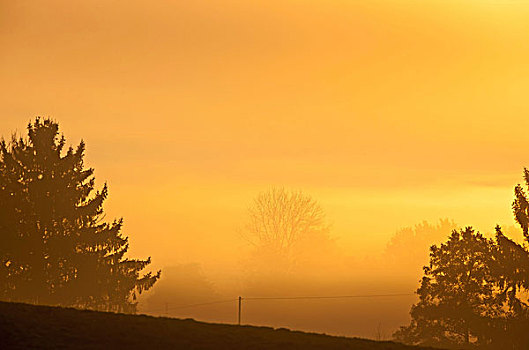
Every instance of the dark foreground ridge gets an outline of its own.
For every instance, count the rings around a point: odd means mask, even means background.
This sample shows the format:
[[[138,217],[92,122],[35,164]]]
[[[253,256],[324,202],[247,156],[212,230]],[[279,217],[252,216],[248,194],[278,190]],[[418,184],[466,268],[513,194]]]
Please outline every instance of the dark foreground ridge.
[[[417,350],[426,348],[413,347],[391,342],[379,342],[362,339],[331,336],[320,334],[261,327],[203,323],[195,320],[120,314],[15,303],[0,302],[0,349],[69,349],[202,349],[332,349]]]

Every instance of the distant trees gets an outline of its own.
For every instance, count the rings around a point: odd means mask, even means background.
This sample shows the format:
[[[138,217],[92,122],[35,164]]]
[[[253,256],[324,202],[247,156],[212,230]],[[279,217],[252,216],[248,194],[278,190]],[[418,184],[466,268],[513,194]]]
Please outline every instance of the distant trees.
[[[244,237],[255,247],[257,255],[266,256],[270,261],[283,262],[285,267],[291,265],[296,254],[301,247],[306,247],[305,243],[309,241],[313,244],[317,242],[324,245],[330,243],[329,230],[324,211],[318,202],[308,195],[300,191],[288,190],[281,188],[273,188],[259,194],[248,207],[248,220],[244,232]]]
[[[229,312],[227,319],[232,315],[232,305],[211,306],[207,308],[179,308],[179,306],[186,305],[200,304],[208,301],[221,299],[214,286],[206,277],[200,264],[194,263],[189,264],[182,264],[164,267],[164,278],[157,282],[156,288],[145,296],[141,296],[139,304],[140,312],[157,313],[169,315],[181,317],[191,317],[205,319],[210,319],[215,314],[226,309],[226,306]]]
[[[420,267],[426,264],[429,258],[429,247],[434,243],[439,243],[446,239],[447,234],[458,228],[454,221],[447,219],[441,219],[436,223],[431,223],[424,221],[412,227],[406,227],[398,230],[388,243],[384,252],[384,256],[387,264],[397,265],[399,269],[404,269],[408,272],[412,271],[420,273]]]
[[[85,145],[82,141],[75,150],[71,147],[65,150],[66,142],[64,136],[59,137],[59,125],[48,119],[42,120],[38,118],[28,125],[28,139],[13,136],[10,142],[1,141],[0,146],[0,298],[5,300],[58,305],[122,312],[136,312],[136,295],[152,287],[160,276],[160,272],[140,275],[140,271],[149,264],[151,260],[134,260],[123,258],[128,249],[128,238],[121,235],[122,219],[108,223],[104,221],[103,203],[108,195],[107,185],[100,191],[95,191],[94,169],[85,169],[83,164]]]
[[[454,231],[448,240],[439,246],[433,245],[430,250],[430,264],[424,268],[424,276],[418,290],[419,302],[412,307],[411,312],[412,320],[409,326],[403,327],[394,334],[395,339],[406,343],[457,348],[478,346],[493,349],[503,348],[516,349],[529,349],[529,253],[528,249],[529,237],[529,204],[526,193],[521,185],[516,185],[515,190],[515,199],[513,205],[514,216],[524,232],[525,244],[521,245],[506,237],[497,225],[495,240],[487,239],[469,227],[461,231]],[[529,187],[529,171],[524,169],[525,182]]]

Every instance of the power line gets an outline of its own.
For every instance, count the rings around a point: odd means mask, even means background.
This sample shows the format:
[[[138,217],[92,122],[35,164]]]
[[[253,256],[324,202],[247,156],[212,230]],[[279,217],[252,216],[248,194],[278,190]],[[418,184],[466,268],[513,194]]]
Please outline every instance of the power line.
[[[158,309],[152,309],[145,312],[155,312],[175,310],[180,309],[196,307],[209,305],[218,304],[237,301],[237,299],[230,299],[228,300],[221,300],[209,302],[193,304],[183,305],[171,307],[167,307]]]
[[[243,297],[242,300],[287,300],[308,299],[330,299],[353,298],[361,298],[384,297],[392,297],[409,296],[416,295],[413,293],[401,293],[399,294],[376,294],[354,295],[350,295],[328,296],[304,296],[282,297]]]
[[[194,304],[179,306],[172,308],[173,309],[180,309],[194,307],[209,305],[218,304],[236,301],[238,299],[230,299],[228,300],[216,301],[204,303]]]
[[[325,296],[303,296],[281,297],[251,297],[243,298],[239,296],[238,313],[238,325],[241,325],[242,304],[242,300],[304,300],[327,299],[366,298],[392,297],[408,296],[415,295],[410,293],[400,293],[398,294],[375,294],[353,295]]]
[[[373,294],[351,295],[325,296],[297,296],[287,297],[289,296],[281,297],[240,297],[240,300],[305,300],[328,299],[336,299],[359,298],[369,298],[392,297],[396,297],[409,296],[416,295],[413,293],[399,293],[395,294]],[[163,308],[145,311],[153,313],[165,311],[166,313],[169,311],[188,308],[219,304],[231,302],[235,302],[239,300],[239,298],[234,298],[232,299],[222,300],[200,303],[176,306],[172,307],[168,307],[167,305]]]

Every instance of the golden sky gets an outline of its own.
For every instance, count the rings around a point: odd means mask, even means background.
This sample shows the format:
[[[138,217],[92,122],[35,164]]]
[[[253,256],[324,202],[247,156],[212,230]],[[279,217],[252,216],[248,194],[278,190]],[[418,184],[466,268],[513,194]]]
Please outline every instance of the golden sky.
[[[156,264],[195,261],[214,256],[232,256],[242,244],[237,234],[248,202],[259,192],[274,184],[301,189],[319,199],[333,225],[333,232],[343,248],[355,255],[381,248],[397,228],[447,216],[462,225],[473,225],[490,232],[496,223],[511,223],[512,187],[521,180],[522,168],[529,165],[529,98],[529,1],[497,0],[420,1],[406,0],[246,0],[112,1],[0,0],[0,135],[8,136],[15,130],[22,133],[27,122],[37,115],[54,117],[70,142],[87,141],[87,165],[95,167],[98,183],[110,183],[109,216],[124,216],[133,255],[152,256]]]

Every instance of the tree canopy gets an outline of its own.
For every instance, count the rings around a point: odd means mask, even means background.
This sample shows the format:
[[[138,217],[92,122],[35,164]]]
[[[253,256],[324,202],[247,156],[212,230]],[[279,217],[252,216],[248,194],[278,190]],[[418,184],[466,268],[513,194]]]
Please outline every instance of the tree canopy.
[[[66,148],[66,139],[59,135],[59,124],[51,120],[38,118],[29,124],[27,138],[13,136],[9,142],[2,140],[0,147],[0,296],[4,300],[79,307],[110,311],[135,312],[137,294],[152,287],[160,276],[160,272],[139,274],[150,263],[150,259],[139,260],[124,258],[129,246],[127,237],[121,234],[123,219],[104,222],[103,204],[109,194],[106,183],[100,191],[95,188],[94,169],[84,167],[85,145],[83,141],[75,148]]]
[[[430,264],[424,268],[424,275],[417,293],[420,301],[413,306],[410,313],[412,317],[410,325],[403,327],[394,334],[395,339],[406,343],[457,348],[467,347],[525,349],[529,348],[529,252],[529,204],[526,192],[520,184],[514,188],[515,199],[513,205],[514,216],[524,233],[525,241],[523,245],[517,243],[505,235],[500,227],[496,227],[495,239],[488,239],[469,227],[461,231],[454,231],[446,243],[430,247]],[[529,171],[524,168],[524,179],[529,188]]]
[[[454,230],[446,243],[431,247],[430,260],[429,265],[424,267],[424,276],[418,289],[419,301],[411,310],[412,321],[410,326],[401,328],[395,335],[396,339],[408,343],[414,343],[433,346],[452,346],[469,345],[473,342],[485,343],[489,318],[494,311],[493,295],[494,285],[491,271],[494,249],[493,243],[471,228],[471,226],[459,231]]]

